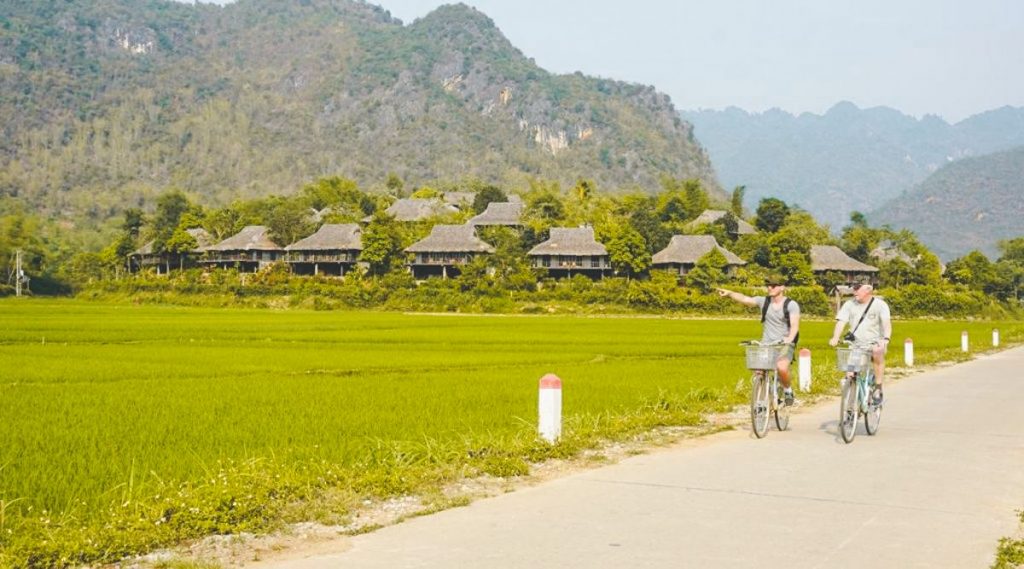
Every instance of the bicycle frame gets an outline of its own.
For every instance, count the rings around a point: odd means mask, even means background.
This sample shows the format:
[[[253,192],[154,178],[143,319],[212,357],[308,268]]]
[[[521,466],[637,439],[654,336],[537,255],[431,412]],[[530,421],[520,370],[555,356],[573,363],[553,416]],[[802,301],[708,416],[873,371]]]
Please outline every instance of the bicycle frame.
[[[850,359],[863,357],[864,348],[848,349],[848,353],[841,350],[836,353],[840,369],[846,369],[841,388],[840,415],[838,424],[840,435],[846,443],[850,443],[855,438],[858,420],[862,414],[865,420],[865,429],[868,435],[876,434],[880,420],[881,406],[871,404],[870,399],[871,391],[875,383],[874,376],[873,362],[870,358],[865,364],[851,362]]]
[[[776,351],[782,345],[774,345],[762,346],[755,342],[740,344],[748,347],[769,348],[773,351],[769,353],[762,351],[748,352],[747,366],[753,372],[751,378],[751,420],[752,430],[757,438],[762,438],[767,435],[770,420],[773,416],[778,430],[783,431],[787,430],[789,422],[789,410],[785,407],[780,398],[781,394],[780,383],[777,370],[774,366],[770,369],[761,366],[775,365],[777,361]]]

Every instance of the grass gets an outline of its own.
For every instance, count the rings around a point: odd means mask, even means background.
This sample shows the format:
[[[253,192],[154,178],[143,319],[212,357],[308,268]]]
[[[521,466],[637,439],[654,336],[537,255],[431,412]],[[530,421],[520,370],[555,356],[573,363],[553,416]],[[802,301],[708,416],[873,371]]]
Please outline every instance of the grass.
[[[740,341],[759,334],[756,314],[745,320],[543,317],[476,317],[358,312],[235,310],[97,304],[77,301],[0,299],[0,418],[0,565],[53,566],[109,561],[193,536],[265,530],[302,518],[336,519],[363,498],[423,492],[461,476],[526,474],[531,462],[571,455],[604,439],[623,439],[659,426],[698,424],[704,414],[730,408],[748,397]],[[891,362],[901,363],[903,338],[913,336],[918,364],[966,358],[959,350],[961,329],[970,331],[973,352],[984,349],[997,325],[1006,344],[1024,339],[1024,323],[896,322]],[[564,440],[551,447],[536,438],[537,381],[551,371],[564,380]],[[815,391],[829,391],[832,350],[825,345],[833,323],[806,321],[801,336],[815,356]]]

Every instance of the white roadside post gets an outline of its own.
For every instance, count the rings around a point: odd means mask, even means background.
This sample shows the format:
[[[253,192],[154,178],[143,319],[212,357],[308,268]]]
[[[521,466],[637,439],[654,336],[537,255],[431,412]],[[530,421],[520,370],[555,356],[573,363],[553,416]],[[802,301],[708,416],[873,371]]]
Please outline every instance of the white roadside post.
[[[547,374],[540,379],[539,390],[539,435],[546,441],[553,444],[560,438],[562,423],[561,417],[562,403],[562,385],[559,377],[553,374]]]
[[[969,351],[969,337],[967,331],[963,331],[961,337],[961,349],[965,353]]]
[[[992,343],[993,347],[998,347],[999,345],[999,330],[997,329],[993,329],[992,336]]]
[[[914,351],[913,342],[911,338],[906,338],[905,343],[905,365],[908,367],[913,367],[914,363]]]
[[[812,378],[811,351],[806,348],[802,348],[799,353],[799,383],[801,391],[806,392],[810,391]]]

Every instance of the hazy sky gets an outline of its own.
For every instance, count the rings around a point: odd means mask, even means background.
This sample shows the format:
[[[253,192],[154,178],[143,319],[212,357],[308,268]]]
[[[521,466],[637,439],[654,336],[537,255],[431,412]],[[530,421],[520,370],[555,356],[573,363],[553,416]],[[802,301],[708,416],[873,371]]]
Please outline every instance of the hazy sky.
[[[1024,0],[725,0],[465,0],[489,16],[516,47],[542,67],[557,74],[574,72],[653,85],[670,96],[680,110],[737,106],[754,112],[776,107],[789,111],[822,113],[838,101],[849,100],[861,107],[885,105],[918,117],[931,112],[953,123],[976,113],[1006,105],[1024,106]],[[407,24],[446,2],[433,0],[379,0],[379,4]]]

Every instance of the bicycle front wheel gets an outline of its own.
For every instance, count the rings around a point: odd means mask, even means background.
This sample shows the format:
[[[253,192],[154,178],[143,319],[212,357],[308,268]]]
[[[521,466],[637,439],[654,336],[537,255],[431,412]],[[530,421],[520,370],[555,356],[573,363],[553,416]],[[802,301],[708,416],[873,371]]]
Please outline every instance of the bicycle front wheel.
[[[842,439],[847,443],[852,442],[856,434],[856,430],[858,418],[857,383],[856,377],[846,377],[842,389],[841,406],[839,420],[839,429]]]
[[[787,431],[790,418],[790,407],[785,404],[783,392],[781,386],[778,382],[777,373],[772,374],[773,395],[775,398],[773,415],[774,413],[775,423],[779,431]]]
[[[880,423],[881,412],[882,410],[880,405],[876,405],[871,402],[871,393],[874,386],[873,374],[867,377],[867,402],[865,414],[865,429],[867,434],[872,436],[877,433]]]
[[[751,410],[751,418],[752,430],[757,438],[762,438],[767,434],[768,428],[770,407],[769,398],[769,392],[767,379],[763,373],[755,373],[752,377]]]

